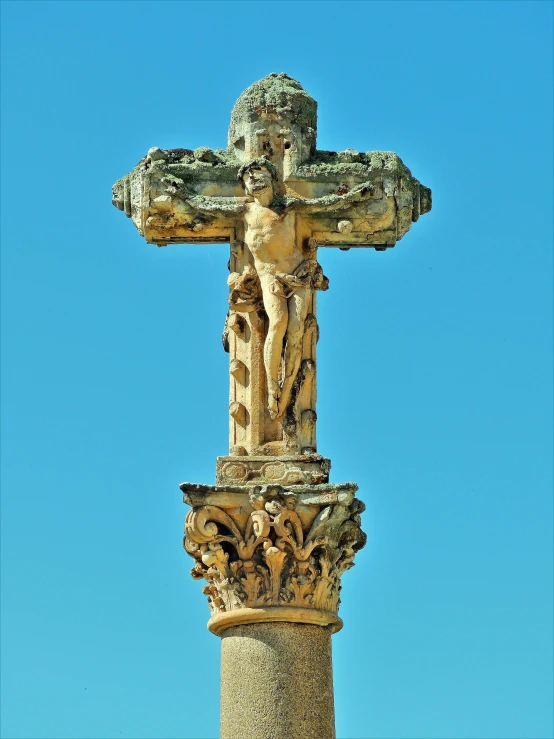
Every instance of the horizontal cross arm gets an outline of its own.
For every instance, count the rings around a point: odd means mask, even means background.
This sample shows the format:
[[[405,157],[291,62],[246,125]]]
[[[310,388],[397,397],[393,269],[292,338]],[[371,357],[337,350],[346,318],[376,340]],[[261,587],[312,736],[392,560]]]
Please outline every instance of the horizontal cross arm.
[[[162,245],[168,243],[211,243],[230,240],[245,206],[244,193],[237,180],[238,162],[224,153],[203,148],[193,152],[186,150],[164,150],[153,148],[137,165],[132,171],[114,184],[112,200],[114,205],[132,219],[139,232],[148,242]]]

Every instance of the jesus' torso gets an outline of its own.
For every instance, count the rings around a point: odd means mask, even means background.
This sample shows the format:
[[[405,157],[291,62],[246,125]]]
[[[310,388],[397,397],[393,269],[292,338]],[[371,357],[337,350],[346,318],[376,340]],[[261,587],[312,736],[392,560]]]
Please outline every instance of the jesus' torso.
[[[254,258],[255,266],[259,276],[280,272],[291,274],[304,261],[304,257],[296,242],[296,213],[292,210],[277,212],[270,207],[264,207],[255,200],[248,204],[244,217],[245,225],[245,243]]]

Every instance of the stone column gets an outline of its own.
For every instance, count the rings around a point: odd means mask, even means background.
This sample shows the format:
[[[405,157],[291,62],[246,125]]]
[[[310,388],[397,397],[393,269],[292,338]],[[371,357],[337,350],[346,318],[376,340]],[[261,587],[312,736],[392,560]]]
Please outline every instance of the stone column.
[[[335,737],[331,643],[331,628],[298,623],[268,622],[231,627],[222,633],[221,670],[221,739],[331,739]]]
[[[207,486],[183,483],[184,501],[193,507],[185,521],[184,548],[195,560],[191,575],[206,582],[203,591],[207,596],[211,612],[208,628],[222,639],[221,684],[221,739],[333,739],[335,735],[331,651],[331,635],[343,626],[338,616],[340,581],[343,572],[353,566],[354,555],[365,543],[366,538],[360,528],[360,514],[365,507],[354,495],[357,489],[355,483],[302,485],[256,484]]]

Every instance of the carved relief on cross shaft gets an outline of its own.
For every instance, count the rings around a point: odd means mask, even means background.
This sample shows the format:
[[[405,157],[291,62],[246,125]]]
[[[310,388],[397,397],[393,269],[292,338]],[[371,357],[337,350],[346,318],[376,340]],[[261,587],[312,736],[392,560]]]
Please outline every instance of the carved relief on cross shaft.
[[[233,270],[229,276],[229,311],[225,324],[223,339],[224,348],[231,354],[230,361],[231,386],[230,390],[231,452],[269,455],[313,453],[316,447],[315,429],[316,411],[315,359],[319,330],[315,314],[315,290],[327,290],[328,282],[315,258],[315,249],[311,239],[305,239],[305,244],[298,249],[299,265],[293,275],[277,270],[264,276],[265,294],[257,271],[251,263],[253,256],[244,241],[235,241],[232,245],[231,265]]]
[[[315,314],[315,290],[327,290],[329,282],[317,261],[316,244],[305,221],[305,214],[347,207],[370,197],[375,188],[367,182],[343,194],[309,200],[296,198],[277,198],[278,174],[271,161],[261,157],[241,166],[238,175],[247,195],[246,202],[230,206],[242,217],[236,224],[242,240],[237,239],[232,247],[232,271],[228,281],[230,310],[225,327],[224,344],[232,352],[231,365],[231,400],[230,404],[232,447],[245,453],[299,454],[304,451],[315,452],[315,343],[311,340],[318,334]],[[237,385],[247,384],[250,376],[258,386],[253,393],[237,393]],[[197,197],[187,199],[198,208],[203,201]],[[240,346],[240,341],[252,343],[248,350]],[[233,332],[237,338],[231,344],[229,332]],[[239,400],[236,395],[243,395],[246,402]]]
[[[217,623],[225,613],[229,623],[238,623],[248,612],[250,620],[263,617],[267,609],[277,608],[301,609],[287,613],[297,614],[298,621],[316,619],[315,613],[327,615],[327,623],[338,624],[340,580],[343,573],[352,566],[355,553],[364,546],[366,538],[360,527],[360,514],[364,509],[364,504],[353,496],[352,490],[342,495],[328,495],[329,504],[307,505],[302,502],[302,495],[276,485],[256,486],[243,494],[230,493],[221,506],[208,504],[193,508],[186,517],[184,548],[196,560],[190,575],[208,582],[202,590],[207,596],[213,619]],[[249,609],[263,609],[256,613]]]

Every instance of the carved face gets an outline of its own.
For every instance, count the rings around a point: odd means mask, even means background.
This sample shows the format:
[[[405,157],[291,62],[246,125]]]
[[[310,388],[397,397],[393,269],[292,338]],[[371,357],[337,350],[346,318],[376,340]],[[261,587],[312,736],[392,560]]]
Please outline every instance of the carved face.
[[[278,500],[272,500],[265,503],[265,508],[268,513],[272,515],[278,515],[282,511],[282,507]]]
[[[265,167],[252,167],[244,172],[243,179],[246,192],[250,195],[256,195],[266,191],[273,190],[273,179],[269,170]]]

